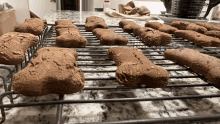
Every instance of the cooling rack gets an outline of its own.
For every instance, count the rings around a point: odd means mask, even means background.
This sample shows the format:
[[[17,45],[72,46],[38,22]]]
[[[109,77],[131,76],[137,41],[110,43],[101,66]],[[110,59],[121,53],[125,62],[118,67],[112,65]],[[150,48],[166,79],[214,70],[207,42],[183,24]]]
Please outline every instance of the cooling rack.
[[[131,34],[125,33],[122,29],[117,26],[109,26],[109,28],[114,29],[116,33],[122,35],[126,36],[129,40],[128,45],[118,47],[133,47],[141,49],[146,57],[150,60],[155,64],[164,68],[169,67],[178,66],[178,68],[172,68],[166,69],[170,75],[170,79],[177,79],[182,80],[190,78],[191,79],[198,79],[207,83],[175,84],[175,81],[169,80],[167,88],[198,87],[212,87],[213,85],[208,82],[203,76],[194,72],[187,67],[178,65],[178,64],[165,59],[163,56],[164,51],[167,49],[172,49],[187,48],[196,49],[202,53],[217,57],[218,59],[220,56],[220,49],[213,47],[201,47],[194,44],[193,43],[178,37],[172,36],[172,42],[165,46],[148,46],[143,43],[140,38],[136,37]],[[61,124],[63,108],[63,104],[72,104],[95,103],[101,103],[124,102],[131,102],[150,101],[181,100],[192,99],[215,98],[220,98],[220,94],[193,95],[181,96],[166,97],[144,98],[123,98],[105,99],[83,100],[64,100],[65,95],[59,95],[59,100],[55,101],[33,102],[23,103],[19,103],[13,104],[13,99],[11,99],[11,104],[3,104],[3,98],[7,96],[11,96],[16,93],[10,90],[11,86],[9,86],[7,91],[0,96],[0,105],[2,116],[2,122],[4,122],[6,118],[5,111],[6,108],[21,107],[35,106],[48,105],[53,105],[58,104],[57,108],[56,121],[57,124]],[[115,46],[103,46],[99,45],[99,40],[90,32],[86,32],[84,26],[80,24],[76,24],[82,35],[87,38],[88,42],[85,48],[74,48],[78,53],[78,57],[77,64],[80,69],[86,74],[109,73],[115,73],[115,69],[97,70],[99,69],[88,70],[84,67],[88,67],[107,66],[116,67],[113,61],[107,58],[107,54],[106,53],[107,49]],[[109,122],[98,122],[103,124],[109,123],[113,124],[132,123],[168,123],[181,122],[185,123],[192,122],[205,122],[220,121],[220,114],[214,114],[212,115],[195,116],[179,117],[174,117],[149,119],[133,120],[129,120]],[[57,47],[55,43],[56,35],[54,25],[50,25],[51,29],[46,33],[44,35],[41,41],[35,51],[43,47]],[[131,87],[133,88],[117,85],[118,84],[110,86],[85,86],[84,91],[89,90],[93,91],[96,90],[113,90],[140,89],[146,89],[149,87],[138,86],[140,87]],[[104,81],[117,80],[114,76],[107,77],[103,76],[97,77],[85,77],[86,84],[89,81]],[[172,75],[171,71],[172,72],[187,72],[187,75]]]

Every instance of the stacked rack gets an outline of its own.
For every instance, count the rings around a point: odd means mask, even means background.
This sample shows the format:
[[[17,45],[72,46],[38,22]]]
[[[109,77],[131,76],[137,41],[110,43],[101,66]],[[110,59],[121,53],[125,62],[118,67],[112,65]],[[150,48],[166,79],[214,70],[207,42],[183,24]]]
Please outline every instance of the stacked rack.
[[[202,53],[206,54],[220,58],[220,49],[211,47],[200,47],[186,40],[173,36],[171,43],[165,46],[147,46],[138,38],[133,36],[132,34],[124,33],[122,29],[117,26],[109,26],[109,28],[114,29],[116,33],[122,35],[126,36],[129,40],[128,45],[119,47],[135,47],[141,49],[146,57],[150,60],[154,62],[154,64],[158,65],[164,68],[178,66],[178,68],[166,69],[170,75],[170,79],[166,88],[197,87],[210,87],[214,85],[209,84],[207,80],[202,76],[194,72],[187,67],[178,65],[179,64],[164,59],[163,54],[166,49],[185,48],[197,49]],[[64,100],[64,95],[59,95],[59,100],[55,101],[35,102],[28,103],[6,104],[4,105],[2,101],[5,96],[10,96],[16,94],[9,89],[4,93],[0,97],[0,105],[2,116],[2,122],[6,121],[5,120],[5,108],[20,107],[34,106],[47,105],[52,105],[59,104],[57,108],[57,124],[61,123],[63,104],[103,103],[118,102],[128,102],[151,101],[168,100],[172,100],[183,99],[181,100],[190,99],[195,99],[208,98],[219,97],[220,99],[220,94],[196,95],[182,96],[164,97],[146,98],[148,97],[140,98],[124,98],[108,99],[86,100]],[[115,73],[115,69],[98,70],[96,69],[90,70],[84,68],[86,67],[95,67],[100,66],[104,68],[106,66],[116,67],[113,61],[107,58],[106,50],[109,48],[114,46],[101,46],[95,36],[90,32],[86,32],[83,25],[76,24],[82,35],[87,38],[88,42],[85,48],[74,48],[78,53],[78,60],[77,60],[79,68],[85,73],[85,75],[91,74],[106,73]],[[216,115],[194,116],[183,117],[169,118],[147,119],[141,120],[131,120],[112,122],[99,122],[102,123],[116,123],[120,124],[125,123],[157,123],[161,122],[166,123],[182,122],[187,123],[185,122],[199,121],[203,122],[214,121],[220,121],[220,114],[214,114]],[[31,55],[39,49],[43,47],[47,47],[52,46],[56,47],[55,41],[56,37],[55,28],[53,24],[52,27],[44,36],[38,47],[31,51]],[[116,84],[111,86],[85,86],[84,90],[92,90],[90,91],[99,90],[113,90],[122,91],[130,89],[145,89],[149,87],[141,87],[130,88]],[[116,78],[113,76],[107,77],[103,76],[97,77],[89,77],[85,76],[85,81],[116,81]],[[171,81],[171,80],[180,79],[180,80],[189,79],[189,78],[201,80],[207,83],[197,83],[193,84],[193,82],[186,84],[181,84],[175,85],[175,81]],[[188,73],[190,75],[181,75],[175,76],[170,72],[183,72],[183,71]],[[29,62],[30,58],[24,62]],[[13,103],[13,100],[10,102]],[[21,68],[25,66],[21,66]]]

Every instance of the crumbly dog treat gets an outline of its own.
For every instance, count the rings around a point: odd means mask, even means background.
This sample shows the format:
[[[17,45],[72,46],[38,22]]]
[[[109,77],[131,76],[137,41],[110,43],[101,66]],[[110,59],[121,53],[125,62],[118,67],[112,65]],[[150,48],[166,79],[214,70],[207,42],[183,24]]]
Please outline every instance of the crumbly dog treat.
[[[84,87],[85,80],[84,78],[84,74],[81,70],[77,68],[77,66],[76,62],[78,54],[75,50],[66,48],[49,47],[45,47],[40,49],[36,52],[36,58],[32,59],[30,64],[25,68],[14,75],[12,89],[13,89],[15,93],[21,94],[27,96],[40,96],[50,94],[70,94],[75,93],[81,91]]]
[[[81,35],[80,31],[77,28],[74,24],[71,24],[67,25],[57,25],[55,29],[56,29],[57,38],[56,39],[56,44],[61,47],[65,47],[70,48],[70,47],[79,48],[85,47],[85,46],[87,43],[87,39]],[[67,21],[69,20],[64,20]]]
[[[165,45],[170,43],[172,38],[173,37],[169,34],[164,32],[161,32],[161,31],[150,28],[140,31],[141,32],[141,36],[142,40],[146,43],[144,44],[151,45]]]
[[[153,88],[160,87],[165,87],[169,78],[169,76],[168,72],[164,69],[152,63],[148,58],[144,56],[142,50],[135,48],[118,47],[114,47],[107,50],[108,59],[109,58],[116,62],[117,67],[116,72],[116,78],[119,83],[129,87],[135,87],[139,85],[145,85],[149,87],[155,87]]]
[[[101,28],[97,28],[93,30],[92,33],[98,38],[96,39],[100,39],[100,37],[104,34],[112,34],[116,32],[112,29],[105,29]]]
[[[220,31],[220,27],[215,25],[211,23],[205,22],[196,22],[195,24],[202,26],[206,28],[207,28],[208,31],[212,30],[216,30]]]
[[[145,27],[150,27],[157,30],[167,33],[171,34],[175,34],[173,33],[178,30],[177,28],[164,24],[157,22],[147,22],[145,25]]]
[[[100,44],[103,45],[127,45],[127,44],[129,40],[129,39],[123,36],[113,33],[111,34],[105,34],[101,35],[100,40]]]
[[[186,39],[200,46],[211,47],[220,47],[220,39],[208,36],[205,35],[194,31],[188,30],[180,30],[175,32],[175,36],[180,37],[184,39]]]
[[[32,46],[36,46],[38,43],[38,37],[35,36],[35,35],[27,33],[11,32],[5,34],[0,37],[0,64],[12,65],[16,65],[24,61],[25,59],[25,54],[28,48]]]
[[[89,32],[91,32],[96,28],[101,28],[108,29],[108,27],[104,20],[105,19],[103,19],[100,17],[94,16],[90,16],[92,17],[87,17],[86,19],[85,30]]]
[[[214,31],[209,31],[205,33],[205,35],[215,37],[220,39],[220,31],[216,31],[212,30]]]
[[[207,31],[207,29],[205,27],[198,25],[194,23],[189,24],[186,28],[186,30],[191,30],[195,31],[199,33],[205,34]]]
[[[165,58],[172,61],[181,64],[179,65],[184,65],[189,67],[192,70],[200,74],[201,74],[209,80],[209,82],[217,86],[220,86],[220,60],[217,58],[204,54],[203,54],[196,50],[190,49],[169,49],[164,52],[164,54]]]
[[[42,34],[44,29],[46,25],[45,24],[46,20],[45,20],[38,18],[29,18],[31,19],[26,19],[25,22],[14,27],[14,31],[16,32],[29,33],[36,35],[40,35]]]
[[[56,22],[55,20],[55,25],[70,25],[74,24],[74,21],[72,20],[57,20]]]
[[[180,30],[186,30],[186,27],[190,24],[192,23],[185,21],[174,21],[171,23],[171,27],[172,26]]]
[[[135,23],[136,22],[123,20],[119,22],[119,27],[123,28],[124,32],[131,33],[133,33],[133,29],[138,27],[140,26]]]
[[[128,38],[125,37],[117,34],[113,31],[115,30],[109,29],[107,29],[97,28],[93,30],[93,34],[96,35],[97,39],[101,40],[100,41],[100,44],[103,45],[127,45],[128,41]]]

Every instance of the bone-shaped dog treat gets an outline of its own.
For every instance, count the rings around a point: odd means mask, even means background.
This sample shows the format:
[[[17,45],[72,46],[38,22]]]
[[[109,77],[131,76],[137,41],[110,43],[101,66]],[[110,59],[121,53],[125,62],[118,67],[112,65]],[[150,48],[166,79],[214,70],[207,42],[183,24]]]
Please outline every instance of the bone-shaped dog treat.
[[[31,19],[26,19],[25,22],[14,27],[14,31],[19,32],[26,33],[30,33],[36,35],[40,35],[42,34],[44,29],[47,25],[47,24],[46,20],[41,19],[37,18],[29,18]]]
[[[207,32],[207,29],[205,27],[198,25],[194,23],[192,23],[185,21],[175,21],[171,23],[171,26],[175,27],[180,30],[191,30],[195,31],[199,33],[202,33],[203,34]]]
[[[220,39],[209,36],[207,36],[203,34],[193,31],[189,30],[179,30],[175,32],[175,36],[180,37],[184,39],[186,39],[200,46],[211,47],[220,47]]]
[[[201,74],[209,80],[210,82],[211,83],[217,86],[220,86],[220,60],[217,58],[204,54],[203,54],[196,50],[190,49],[169,49],[164,52],[164,54],[165,58],[172,61],[180,64],[181,65],[185,65],[187,66],[194,71],[200,74]]]
[[[84,74],[81,70],[77,68],[77,64],[76,62],[78,54],[75,50],[67,48],[47,47],[46,47],[39,49],[36,53],[36,58],[32,59],[30,64],[22,70],[15,74],[13,80],[13,84],[12,89],[13,89],[15,93],[21,94],[27,96],[40,96],[50,94],[69,94],[78,92],[82,90],[84,86],[85,81],[84,80]]]
[[[25,54],[28,48],[29,48],[32,46],[36,46],[38,43],[38,37],[35,36],[35,35],[28,33],[10,32],[5,34],[0,37],[0,64],[15,65],[19,64],[19,63],[24,61],[25,59]]]
[[[145,25],[145,27],[150,27],[154,29],[159,30],[159,31],[171,34],[175,34],[173,33],[178,30],[178,29],[169,25],[164,24],[157,22],[147,22]]]
[[[168,72],[164,69],[152,63],[148,58],[143,55],[142,50],[135,48],[118,47],[115,47],[108,49],[107,53],[108,57],[114,61],[115,61],[117,67],[116,72],[116,78],[119,83],[129,87],[135,87],[139,85],[145,85],[149,87],[165,87],[169,78],[169,76]]]
[[[94,16],[90,16],[92,17],[87,17],[86,19],[85,30],[89,32],[93,31],[95,28],[101,28],[108,29],[108,25],[105,23],[104,19],[103,19],[100,17]]]
[[[56,44],[61,47],[66,47],[70,48],[71,47],[78,48],[85,47],[86,43],[87,43],[87,39],[81,35],[80,31],[77,28],[73,23],[72,25],[72,20],[56,20],[57,24],[61,23],[61,24],[65,23],[62,21],[66,21],[70,23],[71,24],[65,25],[58,25],[55,27],[57,36],[56,40]]]
[[[128,38],[125,37],[117,34],[113,31],[115,30],[109,29],[107,29],[97,28],[93,30],[93,34],[97,36],[96,37],[100,40],[100,44],[103,45],[127,45],[128,41]]]
[[[74,24],[74,21],[70,20],[57,20],[56,22],[55,20],[55,25],[70,25]]]
[[[205,33],[205,35],[215,37],[220,39],[220,31],[216,31],[212,30],[214,31],[209,31]]]
[[[195,24],[202,26],[206,28],[207,28],[208,31],[212,30],[216,30],[220,31],[220,26],[218,26],[208,22],[196,22]]]
[[[119,22],[119,27],[123,28],[124,32],[131,33],[133,33],[133,29],[138,27],[140,26],[135,23],[136,22],[123,20]]]

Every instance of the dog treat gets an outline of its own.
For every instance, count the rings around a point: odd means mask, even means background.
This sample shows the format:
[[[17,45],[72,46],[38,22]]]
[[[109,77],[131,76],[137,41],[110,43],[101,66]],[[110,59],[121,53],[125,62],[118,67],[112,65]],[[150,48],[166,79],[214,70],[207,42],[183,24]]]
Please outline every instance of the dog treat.
[[[96,28],[101,28],[108,29],[108,27],[103,18],[95,16],[90,16],[92,17],[87,17],[86,19],[85,30],[91,32]]]
[[[12,65],[16,65],[24,61],[25,59],[25,54],[29,47],[34,46],[36,46],[38,43],[38,37],[32,34],[26,33],[12,32],[10,32],[5,34],[0,37],[0,64]]]
[[[128,38],[125,37],[117,34],[113,31],[115,30],[109,29],[107,29],[97,28],[93,30],[93,34],[96,35],[97,39],[101,40],[100,41],[100,44],[103,45],[127,45],[128,41]]]
[[[209,31],[204,34],[206,35],[218,38],[220,39],[220,31],[216,31],[212,30],[214,31]]]
[[[14,31],[16,32],[29,33],[36,35],[40,35],[42,34],[44,29],[47,25],[45,24],[47,23],[46,20],[45,20],[38,18],[29,18],[31,19],[26,19],[25,22],[14,27]]]
[[[40,96],[50,94],[70,94],[75,93],[81,91],[84,87],[85,80],[84,78],[84,74],[81,70],[77,68],[77,64],[76,62],[78,54],[75,50],[66,48],[49,47],[45,47],[40,49],[36,52],[36,58],[32,59],[30,64],[22,70],[15,74],[13,80],[13,84],[12,89],[13,89],[15,93],[21,94],[27,96]]]
[[[211,23],[205,22],[196,22],[195,24],[202,26],[206,28],[207,28],[208,31],[212,30],[216,30],[220,31],[220,27]]]
[[[191,30],[195,31],[199,33],[205,34],[207,31],[207,29],[205,27],[198,25],[194,23],[189,24],[186,28],[186,30]]]
[[[135,23],[136,22],[123,20],[119,22],[119,27],[123,28],[124,32],[131,33],[133,33],[133,29],[138,27],[140,26]]]
[[[119,83],[129,87],[135,87],[139,85],[145,85],[148,87],[155,87],[153,88],[160,87],[165,87],[169,78],[169,76],[168,72],[164,69],[152,63],[148,58],[144,56],[142,50],[135,48],[118,47],[114,47],[107,50],[107,52],[108,58],[113,59],[111,60],[115,61],[117,67],[116,72],[116,78]]]
[[[161,32],[161,31],[150,28],[140,31],[141,32],[141,36],[142,40],[146,43],[144,44],[151,45],[165,45],[170,43],[172,38],[173,37],[169,34],[164,32]]]
[[[112,34],[116,32],[112,29],[105,29],[101,28],[97,28],[93,30],[92,33],[98,38],[96,39],[100,39],[101,35],[106,34]]]
[[[172,61],[181,64],[179,65],[184,65],[189,67],[192,70],[202,75],[209,80],[209,82],[217,86],[220,86],[220,60],[217,58],[204,54],[203,54],[196,50],[190,49],[169,49],[164,52],[164,54],[165,58]]]
[[[172,26],[180,30],[186,30],[186,27],[190,24],[192,23],[185,21],[174,21],[171,23],[171,27]]]
[[[74,24],[70,24],[68,25],[58,25],[55,27],[57,36],[56,40],[56,44],[61,47],[65,47],[69,48],[71,47],[78,48],[85,47],[86,43],[87,43],[87,39],[81,35],[80,31],[77,28]],[[73,20],[69,20],[70,23]],[[64,20],[67,21],[68,23],[68,20]]]
[[[180,30],[175,32],[175,36],[180,37],[184,39],[186,39],[200,46],[211,47],[220,47],[220,39],[209,36],[207,36],[203,34],[193,31],[189,30]]]
[[[177,28],[164,24],[157,22],[147,22],[145,25],[145,27],[150,27],[157,30],[167,33],[171,34],[175,34],[173,33],[178,30]]]
[[[198,25],[194,23],[192,23],[185,21],[175,21],[171,23],[171,26],[175,27],[180,30],[192,30],[203,34],[207,32],[207,29],[205,27]]]
[[[72,20],[57,20],[56,22],[55,20],[55,25],[70,25],[74,24],[74,21]]]

